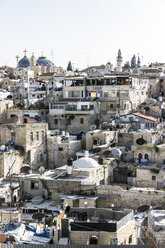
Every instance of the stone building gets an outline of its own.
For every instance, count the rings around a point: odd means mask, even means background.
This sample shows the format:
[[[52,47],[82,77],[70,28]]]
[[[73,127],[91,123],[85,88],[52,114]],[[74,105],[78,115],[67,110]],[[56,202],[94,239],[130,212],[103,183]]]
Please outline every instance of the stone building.
[[[127,114],[120,117],[120,121],[117,121],[124,124],[126,124],[127,129],[131,129],[135,131],[139,130],[148,129],[155,129],[159,122],[159,118],[146,114],[138,112],[134,112],[136,113]]]
[[[146,247],[155,248],[164,248],[165,246],[165,211],[163,210],[153,210],[149,212],[148,219],[148,228],[146,232],[145,233],[145,237],[144,242],[146,246]]]
[[[8,100],[2,99],[4,100],[0,100],[0,123],[4,121],[5,121],[5,120],[7,117],[7,112],[13,108],[14,107],[13,100]]]
[[[136,237],[135,235],[136,231],[135,222],[133,216],[133,212],[130,210],[116,211],[111,209],[99,208],[85,208],[71,208],[67,216],[75,219],[74,222],[70,222],[71,230],[69,234],[70,240],[71,245],[79,244],[83,245],[88,244],[88,245],[93,244],[98,245],[96,244],[103,245],[131,245],[136,244]]]
[[[48,153],[48,158],[49,168],[55,168],[66,164],[67,163],[67,159],[71,157],[74,159],[76,158],[76,152],[81,150],[81,140],[77,140],[77,137],[73,136],[70,136],[67,132],[66,135],[64,130],[62,134],[63,135],[53,135],[53,131],[49,131],[49,133],[47,137]]]
[[[137,168],[136,171],[136,186],[139,187],[149,187],[157,189],[164,189],[165,187],[165,167],[164,165],[157,167],[159,166],[153,165],[149,165],[145,164],[147,165],[142,165]]]
[[[50,129],[52,129],[56,128],[61,130],[65,130],[73,133],[78,132],[87,131],[91,128],[89,127],[96,124],[95,123],[99,109],[98,111],[98,104],[97,102],[85,101],[80,101],[77,99],[76,101],[72,99],[65,99],[54,102],[49,105],[49,117],[48,115]]]
[[[64,87],[63,88],[63,98],[66,99],[72,98],[73,99],[78,99],[82,101],[85,99],[90,99],[91,101],[95,99],[99,105],[99,110],[100,117],[102,122],[109,121],[109,117],[114,117],[117,115],[129,113],[132,109],[136,109],[136,107],[147,99],[148,95],[148,83],[144,81],[140,81],[137,87],[135,83],[135,77],[133,77],[128,74],[115,74],[107,75],[102,74],[98,76],[91,76],[89,75],[85,77],[75,77],[71,78],[67,77],[63,80]]]
[[[10,146],[15,145],[17,145],[23,147],[24,153],[24,158],[25,162],[30,164],[32,170],[36,170],[39,166],[44,165],[42,166],[47,167],[47,137],[46,139],[48,127],[47,123],[38,122],[34,119],[28,117],[22,116],[15,116],[3,122],[4,123],[0,125],[0,143],[1,145],[6,144]]]
[[[12,174],[19,174],[23,163],[23,157],[18,150],[7,149],[5,152],[1,150],[0,153],[0,178],[5,178],[9,176],[9,171]]]
[[[95,129],[97,130],[90,131],[85,134],[86,148],[87,150],[92,149],[97,146],[100,145],[105,145],[109,146],[111,142],[115,139],[116,133],[115,131],[103,131],[99,129]]]
[[[31,74],[28,76],[31,78],[36,78],[40,75],[46,73],[53,73],[58,72],[63,73],[63,71],[62,67],[56,67],[53,62],[48,59],[44,56],[43,55],[38,58],[37,60],[33,53],[30,59],[29,59],[26,54],[27,52],[25,49],[24,53],[24,57],[19,60],[19,56],[15,57],[17,58],[17,66],[14,70],[14,74],[16,78],[27,78],[27,74]]]
[[[143,144],[145,145],[140,145],[132,146],[132,150],[134,154],[134,156],[135,162],[140,163],[142,162],[142,158],[143,159],[147,160],[145,161],[151,164],[163,165],[165,162],[164,156],[165,148],[165,144],[156,145],[154,144]]]
[[[22,178],[22,195],[27,196],[33,197],[39,195],[41,195],[45,197],[49,196],[53,198],[56,195],[60,193],[63,194],[74,192],[81,192],[83,187],[88,191],[92,191],[98,185],[103,184],[107,185],[109,181],[109,169],[107,164],[101,165],[97,161],[93,159],[88,157],[84,157],[74,161],[72,166],[70,165],[66,165],[59,167],[54,170],[50,170],[45,172],[41,175],[37,174],[32,174],[26,175],[26,177],[22,174],[14,177],[17,178]]]

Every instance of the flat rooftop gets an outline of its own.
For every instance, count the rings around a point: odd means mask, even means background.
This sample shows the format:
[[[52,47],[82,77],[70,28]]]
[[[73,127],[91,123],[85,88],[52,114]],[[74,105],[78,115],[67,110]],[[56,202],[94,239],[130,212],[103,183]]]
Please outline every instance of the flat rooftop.
[[[150,212],[149,215],[149,219],[151,223],[152,228],[153,230],[158,232],[159,231],[165,231],[165,210],[154,210]]]

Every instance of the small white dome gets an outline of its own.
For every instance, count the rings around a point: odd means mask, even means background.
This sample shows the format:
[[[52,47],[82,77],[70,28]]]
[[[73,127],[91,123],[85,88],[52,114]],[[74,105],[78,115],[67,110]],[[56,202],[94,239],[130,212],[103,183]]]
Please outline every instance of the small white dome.
[[[81,158],[73,162],[73,167],[76,168],[98,168],[100,166],[94,159],[87,157],[88,158],[84,157],[82,158]]]

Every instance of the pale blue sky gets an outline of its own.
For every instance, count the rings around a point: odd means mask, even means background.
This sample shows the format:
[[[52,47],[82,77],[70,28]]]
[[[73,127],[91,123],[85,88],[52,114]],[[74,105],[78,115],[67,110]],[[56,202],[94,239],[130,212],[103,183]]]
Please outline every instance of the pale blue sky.
[[[114,63],[118,48],[121,49],[124,61],[129,60],[133,54],[140,54],[143,58],[144,63],[159,61],[165,62],[165,0],[0,0],[0,65],[6,64],[16,66],[16,55],[23,56],[23,51],[26,47],[28,51],[27,55],[30,57],[33,51],[37,57],[40,56],[42,51],[50,59],[52,58],[51,51],[53,49],[54,57],[54,61],[56,65],[66,67],[70,59],[73,62],[75,67],[84,68],[87,64],[92,65],[104,64],[109,60]]]

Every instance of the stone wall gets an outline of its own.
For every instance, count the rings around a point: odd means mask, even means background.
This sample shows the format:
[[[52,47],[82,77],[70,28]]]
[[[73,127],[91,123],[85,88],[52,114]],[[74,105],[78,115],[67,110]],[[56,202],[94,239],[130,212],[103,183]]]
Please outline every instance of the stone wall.
[[[15,151],[9,150],[9,152],[1,152],[0,155],[0,177],[6,177],[8,175],[10,167],[11,169],[10,173],[13,174],[19,174],[20,172],[20,168],[22,167],[23,159],[23,155],[22,157],[18,151]]]
[[[155,206],[164,207],[165,201],[165,191],[161,191],[149,189],[141,188],[132,188],[128,190],[123,190],[121,187],[117,186],[112,186],[106,185],[108,186],[98,186],[97,189],[97,195],[101,195],[103,196],[98,198],[97,203],[96,202],[97,207],[111,207],[112,203],[113,205],[114,203],[115,207],[120,207],[132,209],[137,209],[139,206],[144,205]]]

